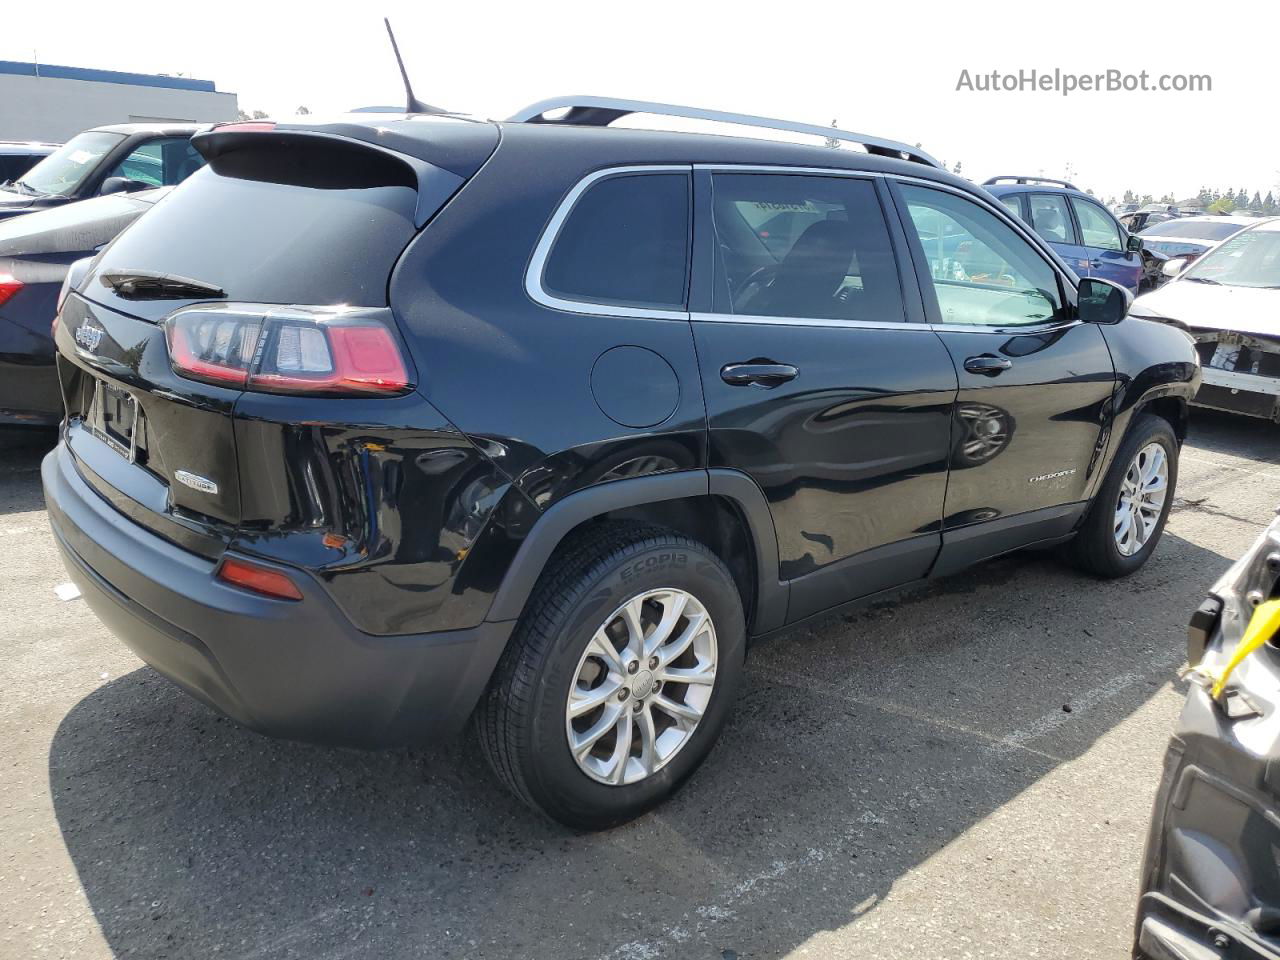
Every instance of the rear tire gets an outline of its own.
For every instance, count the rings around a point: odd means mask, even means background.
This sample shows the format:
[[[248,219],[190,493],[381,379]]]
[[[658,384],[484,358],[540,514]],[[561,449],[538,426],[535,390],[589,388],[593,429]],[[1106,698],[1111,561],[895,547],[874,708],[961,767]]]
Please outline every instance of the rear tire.
[[[1147,561],[1162,535],[1176,487],[1179,445],[1172,428],[1166,420],[1150,414],[1138,414],[1122,443],[1080,530],[1067,547],[1067,556],[1077,567],[1100,577],[1117,578],[1132,574]],[[1159,503],[1153,502],[1158,492]]]
[[[523,801],[571,828],[595,830],[627,822],[664,801],[684,783],[710,752],[732,708],[743,669],[745,628],[742,605],[735,583],[722,561],[706,545],[662,528],[631,522],[600,527],[566,547],[539,579],[524,614],[477,711],[476,726],[483,752],[500,779]]]

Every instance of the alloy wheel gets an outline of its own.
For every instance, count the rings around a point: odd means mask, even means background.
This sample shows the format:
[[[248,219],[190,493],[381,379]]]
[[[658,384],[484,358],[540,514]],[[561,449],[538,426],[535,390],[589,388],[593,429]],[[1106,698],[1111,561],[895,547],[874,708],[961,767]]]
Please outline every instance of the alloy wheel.
[[[1157,528],[1163,509],[1168,488],[1168,457],[1162,444],[1152,442],[1141,448],[1131,462],[1123,479],[1115,513],[1114,536],[1118,551],[1124,556],[1131,556],[1140,551],[1150,540]]]
[[[716,680],[717,640],[711,616],[699,599],[681,589],[667,588],[640,593],[617,608],[595,632],[582,655],[568,693],[565,712],[567,742],[577,765],[591,778],[607,785],[625,785],[641,781],[666,765],[690,741],[709,704]]]

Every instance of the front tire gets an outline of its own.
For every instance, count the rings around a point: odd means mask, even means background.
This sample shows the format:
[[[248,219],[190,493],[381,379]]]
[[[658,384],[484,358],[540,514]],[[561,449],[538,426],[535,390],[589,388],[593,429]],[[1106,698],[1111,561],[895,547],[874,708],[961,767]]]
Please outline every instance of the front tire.
[[[1148,414],[1138,414],[1123,442],[1079,532],[1068,546],[1068,557],[1080,568],[1101,577],[1118,578],[1133,573],[1147,561],[1161,537],[1173,500],[1177,477],[1179,445],[1172,428],[1165,419]]]
[[[517,796],[559,822],[578,829],[600,829],[626,822],[664,801],[683,784],[710,752],[732,708],[743,669],[745,627],[741,600],[731,574],[709,547],[681,535],[640,523],[602,525],[569,545],[541,577],[476,715],[482,749],[495,772]]]

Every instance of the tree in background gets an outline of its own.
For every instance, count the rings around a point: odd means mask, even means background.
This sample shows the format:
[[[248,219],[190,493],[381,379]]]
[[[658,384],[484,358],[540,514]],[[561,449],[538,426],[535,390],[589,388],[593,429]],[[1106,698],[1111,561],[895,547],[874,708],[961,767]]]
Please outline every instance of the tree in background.
[[[241,121],[257,120],[268,119],[268,114],[260,110],[255,110],[250,114],[243,110],[238,110],[237,119]]]
[[[296,114],[302,116],[310,115],[311,111],[305,106],[301,106],[297,108]]]
[[[1212,201],[1207,210],[1211,214],[1230,214],[1236,207],[1234,200],[1230,195],[1223,195]]]
[[[1272,192],[1270,190],[1263,201],[1263,210],[1269,214],[1275,214],[1277,211],[1277,203]]]
[[[841,149],[841,141],[833,136],[827,136],[824,141],[825,146],[832,149]],[[833,129],[837,128],[837,120],[834,118],[831,122],[831,126]]]

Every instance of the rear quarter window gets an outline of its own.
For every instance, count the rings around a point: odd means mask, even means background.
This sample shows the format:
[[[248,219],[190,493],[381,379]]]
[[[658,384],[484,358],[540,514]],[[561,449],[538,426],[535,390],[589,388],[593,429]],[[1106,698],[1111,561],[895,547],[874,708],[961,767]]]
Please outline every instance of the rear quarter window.
[[[541,277],[542,290],[554,297],[574,301],[623,306],[681,310],[686,301],[690,232],[690,177],[684,172],[613,175],[590,185],[569,211],[551,246]]]

